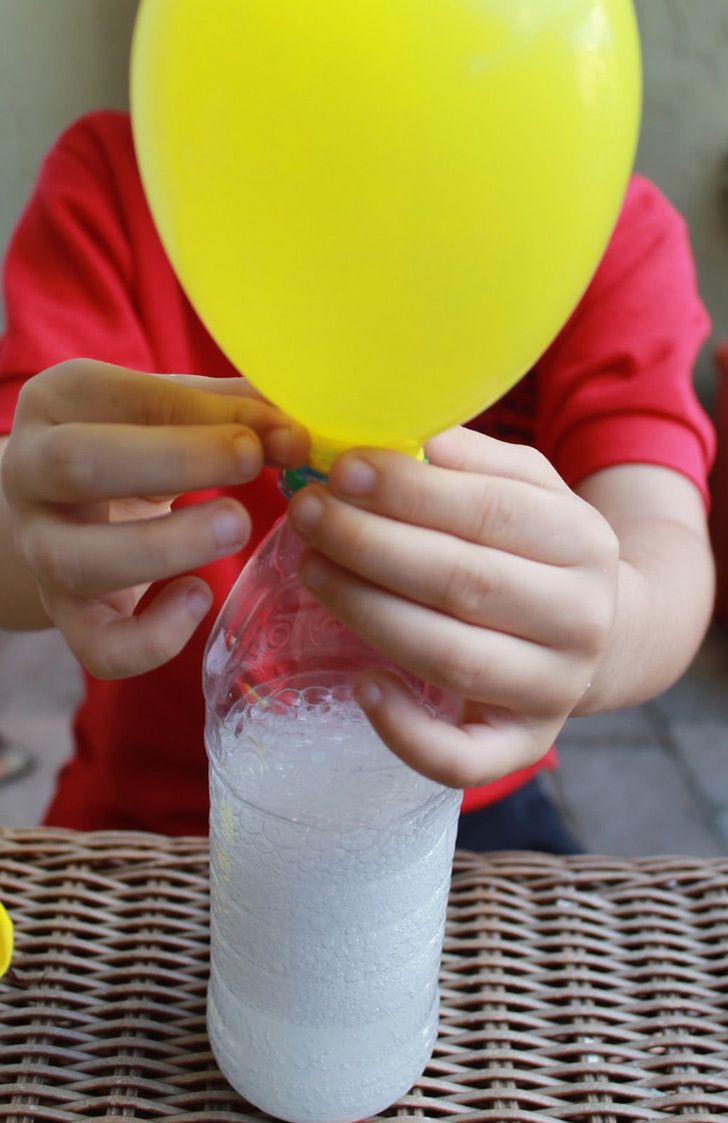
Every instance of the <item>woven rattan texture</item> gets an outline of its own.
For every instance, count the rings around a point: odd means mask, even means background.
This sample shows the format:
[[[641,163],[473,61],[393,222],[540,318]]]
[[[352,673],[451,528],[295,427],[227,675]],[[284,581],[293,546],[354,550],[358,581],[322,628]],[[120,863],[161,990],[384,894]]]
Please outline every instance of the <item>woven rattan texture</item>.
[[[457,855],[442,970],[442,1021],[436,1053],[422,1081],[387,1115],[425,1120],[496,1121],[500,1123],[616,1123],[678,1118],[699,1123],[728,1119],[728,862],[675,858],[627,860],[506,853],[494,856]],[[214,1065],[205,1031],[205,989],[207,970],[207,851],[205,842],[116,833],[87,835],[41,830],[0,830],[0,897],[14,915],[18,937],[14,979],[0,982],[0,1119],[21,1123],[76,1123],[81,1120],[227,1123],[264,1118],[232,1092]]]

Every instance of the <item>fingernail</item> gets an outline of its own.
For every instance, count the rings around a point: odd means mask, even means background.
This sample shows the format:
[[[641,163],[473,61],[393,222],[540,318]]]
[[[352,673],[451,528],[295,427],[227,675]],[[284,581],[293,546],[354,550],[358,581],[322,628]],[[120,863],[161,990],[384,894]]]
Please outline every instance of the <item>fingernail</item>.
[[[337,467],[335,476],[337,489],[342,492],[354,496],[363,496],[372,490],[376,482],[377,474],[374,468],[367,462],[355,456],[345,457]]]
[[[257,441],[248,435],[241,435],[234,439],[233,445],[243,479],[249,479],[257,475],[260,469],[260,451]]]
[[[236,511],[224,510],[215,514],[212,524],[212,531],[214,543],[219,550],[227,550],[234,547],[242,548],[246,539],[246,529],[242,519]]]
[[[323,504],[316,494],[304,492],[294,500],[290,512],[290,518],[295,529],[303,533],[307,533],[314,529],[321,519],[323,512]]]
[[[283,467],[290,465],[291,459],[291,451],[293,440],[293,433],[289,426],[272,430],[267,436],[265,442],[269,460]]]
[[[188,610],[191,616],[195,619],[201,620],[207,613],[211,607],[212,603],[212,596],[209,590],[198,587],[194,587],[188,592],[186,601]]]
[[[383,694],[379,685],[374,680],[367,680],[357,685],[354,691],[355,697],[362,709],[367,710],[372,710],[377,708],[381,705],[383,698]]]
[[[315,556],[306,559],[303,564],[300,571],[300,577],[303,583],[312,589],[316,590],[321,588],[326,584],[328,577],[328,568],[325,563]]]

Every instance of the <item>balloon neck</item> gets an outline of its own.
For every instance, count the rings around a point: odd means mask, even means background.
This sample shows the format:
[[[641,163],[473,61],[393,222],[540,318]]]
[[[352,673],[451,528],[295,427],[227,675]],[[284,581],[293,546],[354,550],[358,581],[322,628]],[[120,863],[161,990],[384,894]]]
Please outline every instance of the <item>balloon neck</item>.
[[[351,447],[351,443],[339,442],[311,433],[311,451],[309,459],[309,466],[314,472],[326,477],[330,472],[332,466],[337,457]],[[405,440],[395,443],[388,443],[385,447],[405,453],[419,460],[425,460],[423,446],[416,440]],[[370,445],[376,445],[375,441]]]
[[[279,479],[279,488],[286,499],[290,499],[295,493],[309,484],[316,482],[326,482],[328,478],[325,474],[316,471],[307,465],[299,468],[282,470]]]

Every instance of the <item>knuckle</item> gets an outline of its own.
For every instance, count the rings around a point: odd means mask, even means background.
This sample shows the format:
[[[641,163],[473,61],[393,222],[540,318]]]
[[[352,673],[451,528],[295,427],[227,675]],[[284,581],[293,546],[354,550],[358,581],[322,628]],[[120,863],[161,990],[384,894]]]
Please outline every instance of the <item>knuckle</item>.
[[[608,521],[592,505],[582,502],[587,510],[587,516],[583,520],[585,543],[585,553],[587,560],[604,572],[608,572],[615,567],[619,559],[620,547],[618,536]]]
[[[186,423],[189,419],[190,410],[187,405],[188,396],[192,392],[186,387],[160,376],[150,375],[147,389],[139,404],[139,423],[145,426],[167,425],[172,426]]]
[[[16,423],[27,414],[34,412],[38,400],[42,393],[43,380],[47,377],[47,372],[42,372],[27,380],[20,389],[18,395],[15,413],[15,419]]]
[[[109,658],[104,653],[97,650],[89,650],[78,644],[70,644],[73,653],[85,670],[95,678],[102,681],[108,681],[120,676],[114,674]]]
[[[85,383],[91,376],[95,365],[92,360],[78,358],[65,360],[39,372],[26,382],[20,392],[18,403],[21,410],[27,407],[33,412],[48,412],[46,408],[53,395],[58,393],[71,394],[77,391],[79,384]]]
[[[535,707],[540,718],[550,721],[562,720],[571,712],[578,701],[583,690],[583,671],[577,676],[567,674],[551,676],[546,684],[542,681],[533,683],[530,693],[537,703]],[[578,685],[574,682],[578,676]]]
[[[135,672],[151,670],[163,665],[176,655],[179,649],[180,645],[174,642],[171,636],[163,630],[146,630],[137,650],[137,665]]]
[[[441,610],[450,615],[466,621],[476,620],[482,613],[483,605],[486,600],[497,592],[495,584],[491,577],[487,575],[482,567],[475,567],[455,561],[449,568],[444,577],[441,593]]]
[[[60,544],[53,535],[32,530],[25,536],[22,546],[24,555],[30,567],[42,584],[75,595],[83,592],[83,581],[81,571],[76,554]]]
[[[135,542],[135,562],[133,571],[124,573],[124,580],[130,583],[162,579],[181,568],[185,568],[185,554],[189,555],[189,546],[175,534],[174,516],[159,516],[145,522],[139,529],[140,535]],[[194,535],[201,545],[204,540],[203,535]]]
[[[226,409],[222,396],[202,389],[183,378],[175,378],[168,375],[146,374],[145,390],[137,402],[136,420],[143,426],[178,426],[208,420],[222,421],[225,417]]]
[[[62,425],[51,430],[46,440],[45,457],[47,470],[53,482],[54,490],[57,494],[75,498],[85,494],[93,477],[93,464],[77,434],[73,425]]]
[[[47,536],[38,532],[37,528],[18,525],[15,536],[15,545],[18,552],[24,559],[37,578],[45,583],[46,578],[54,563],[54,551]]]
[[[348,510],[344,504],[318,493],[323,502],[323,512],[321,520],[312,537],[328,549],[338,563],[347,566],[351,560],[358,568],[366,570],[375,562],[380,552],[379,546],[369,518],[362,512]]]
[[[60,376],[72,365],[69,360],[41,371],[30,378],[25,382],[19,391],[16,410],[16,417],[23,417],[28,413],[36,413],[43,406],[49,391]]]
[[[22,493],[22,477],[21,458],[17,450],[15,440],[11,435],[0,463],[0,478],[3,492],[12,507],[20,498]]]
[[[581,695],[580,691],[572,689],[562,688],[553,691],[539,711],[539,715],[549,720],[564,719],[575,707]]]
[[[80,357],[64,360],[48,368],[37,376],[39,379],[54,380],[60,377],[73,379],[87,377],[94,365],[92,360]]]
[[[613,621],[613,609],[611,603],[605,598],[594,597],[579,614],[576,624],[576,642],[580,651],[589,656],[596,657],[602,653],[609,636]]]
[[[507,489],[503,485],[496,484],[483,490],[480,503],[474,519],[474,536],[475,540],[484,544],[491,540],[493,536],[507,530],[513,524],[516,513],[512,499]]]
[[[77,650],[75,653],[80,662],[93,677],[102,681],[111,681],[129,677],[133,672],[129,665],[128,660],[122,658],[115,653],[95,650],[86,652]]]
[[[232,482],[239,482],[242,473],[245,477],[256,476],[263,467],[264,453],[260,437],[254,429],[241,423],[230,423],[211,427],[216,445],[216,451]]]
[[[14,528],[14,546],[17,553],[28,565],[33,573],[38,577],[38,568],[36,562],[36,536],[35,532],[22,522],[18,522]]]
[[[602,568],[609,570],[617,566],[620,554],[620,544],[617,534],[606,520],[599,516],[599,530],[595,536],[595,543],[599,556],[602,560]]]
[[[376,607],[367,596],[358,595],[349,604],[351,618],[349,622],[354,630],[365,636],[375,636],[379,628],[380,622]],[[329,579],[329,589],[332,605],[336,602],[341,602],[342,596],[342,590],[338,575],[334,572]]]
[[[471,699],[477,696],[479,684],[478,667],[467,651],[461,643],[449,642],[442,643],[436,653],[435,663],[439,670],[439,685],[443,686],[458,697]]]
[[[554,470],[551,464],[541,451],[534,447],[529,445],[523,445],[518,448],[520,458],[521,456],[524,466],[538,475],[552,477],[554,474]]]
[[[119,637],[115,637],[115,642],[101,643],[96,642],[93,647],[76,654],[85,667],[94,677],[104,681],[111,681],[131,677],[155,669],[170,659],[175,653],[163,636],[152,633],[137,637],[133,645],[118,643]]]

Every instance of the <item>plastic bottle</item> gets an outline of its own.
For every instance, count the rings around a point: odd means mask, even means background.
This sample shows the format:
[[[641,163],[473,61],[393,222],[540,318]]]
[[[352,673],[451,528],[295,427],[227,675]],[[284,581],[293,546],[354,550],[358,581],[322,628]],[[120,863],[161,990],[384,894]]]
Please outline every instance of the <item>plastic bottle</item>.
[[[265,539],[233,588],[210,636],[205,657],[206,741],[210,764],[211,816],[211,973],[208,996],[208,1030],[217,1061],[231,1084],[257,1108],[294,1123],[341,1123],[374,1115],[404,1095],[426,1067],[436,1038],[439,1003],[437,982],[461,793],[433,783],[408,768],[379,740],[353,699],[351,686],[358,670],[386,660],[323,610],[295,579],[300,542],[282,519]],[[423,704],[442,708],[446,701],[419,683]]]

